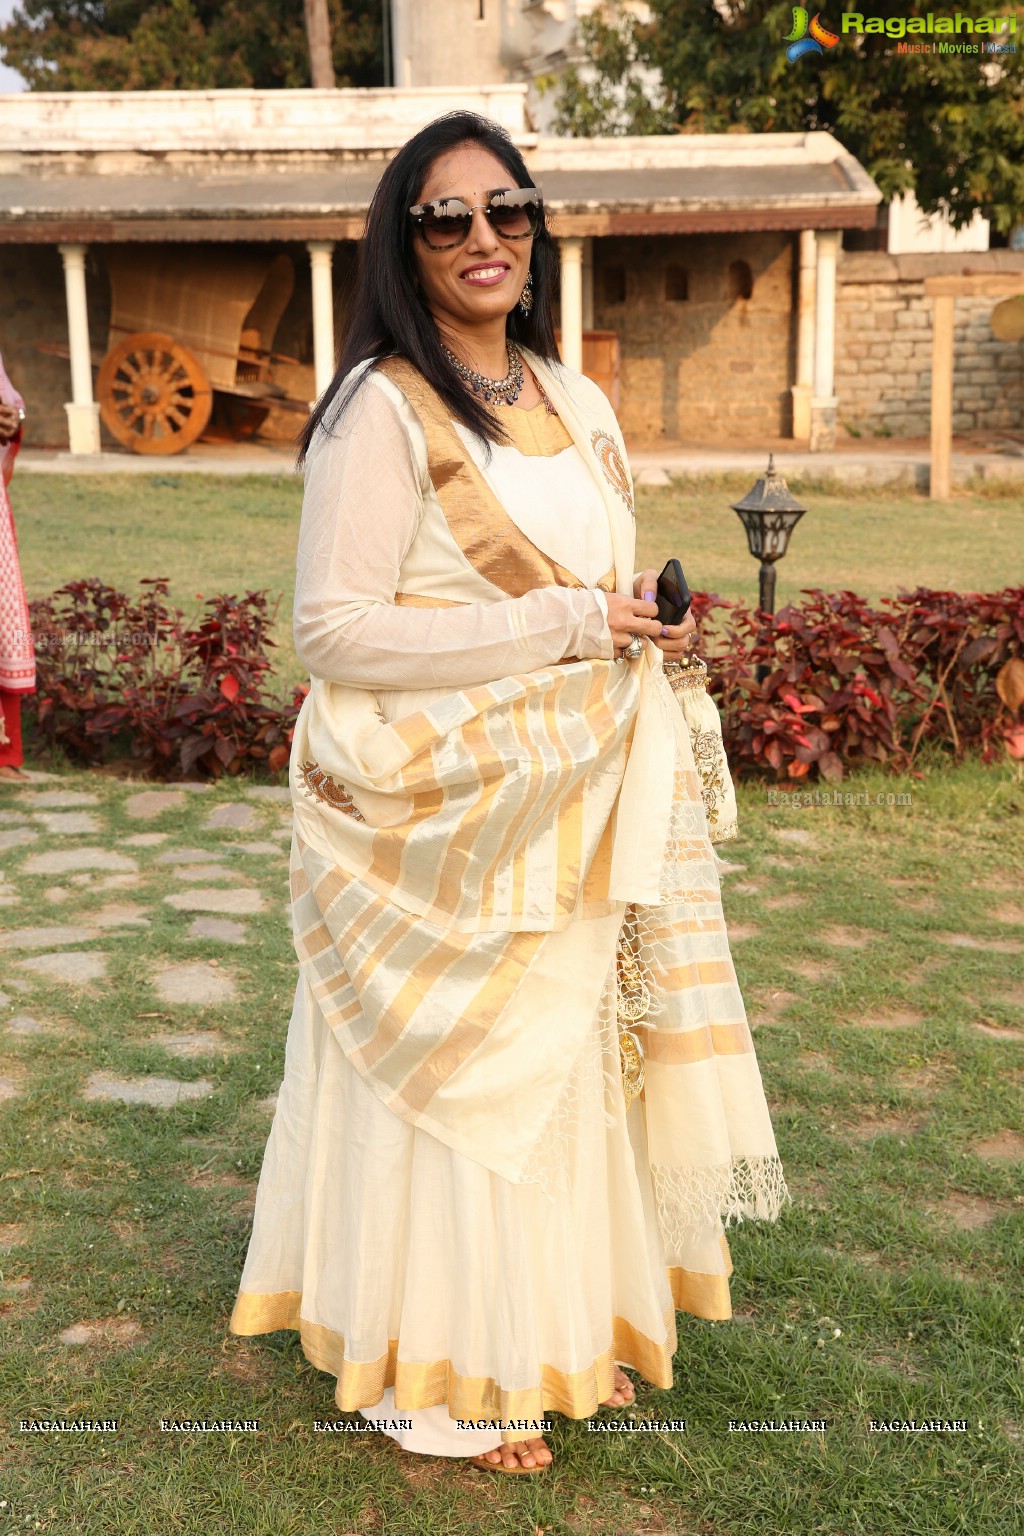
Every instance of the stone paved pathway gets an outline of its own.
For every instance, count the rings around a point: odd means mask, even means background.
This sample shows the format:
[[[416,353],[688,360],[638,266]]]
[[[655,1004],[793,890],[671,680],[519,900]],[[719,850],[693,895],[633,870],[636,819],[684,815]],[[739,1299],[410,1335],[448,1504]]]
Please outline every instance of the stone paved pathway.
[[[290,791],[285,787],[204,786],[139,787],[137,781],[103,780],[95,793],[61,788],[58,775],[30,771],[29,785],[0,789],[0,904],[8,908],[0,932],[0,1039],[12,1049],[0,1075],[0,1101],[17,1098],[23,1092],[17,1058],[38,1039],[59,1031],[47,1012],[74,1014],[77,999],[102,997],[122,967],[120,945],[130,943],[131,987],[139,996],[138,1018],[150,1017],[160,1025],[141,1042],[166,1057],[166,1070],[120,1076],[108,1070],[83,1071],[80,1098],[162,1110],[215,1093],[215,1080],[176,1076],[177,1063],[220,1063],[241,1044],[205,1023],[202,1011],[236,1003],[242,995],[234,965],[250,936],[248,919],[282,909],[287,899],[291,818]],[[145,950],[141,976],[137,935],[155,928],[166,934],[168,918],[178,939],[202,944],[208,957],[182,961],[180,945],[169,955],[158,946]],[[200,819],[190,815],[198,795],[202,796]],[[222,949],[224,958],[209,957],[210,944]],[[273,1103],[274,1095],[258,1102],[264,1112]],[[187,816],[188,836],[179,832]],[[131,896],[106,896],[131,889]]]

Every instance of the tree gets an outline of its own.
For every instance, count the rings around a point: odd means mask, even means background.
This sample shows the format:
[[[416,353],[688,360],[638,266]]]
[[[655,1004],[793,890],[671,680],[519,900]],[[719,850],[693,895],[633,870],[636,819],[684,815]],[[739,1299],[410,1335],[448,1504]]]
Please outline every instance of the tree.
[[[304,13],[310,58],[311,82],[314,88],[333,88],[335,84],[335,74],[333,65],[330,21],[327,0],[304,0]]]
[[[0,56],[35,90],[115,90],[306,87],[312,83],[304,0],[111,0],[21,0],[8,24],[0,28]],[[339,85],[381,85],[383,78],[380,0],[312,0],[326,9],[331,63]]]
[[[799,10],[786,0],[650,0],[644,17],[616,2],[580,23],[580,58],[564,74],[557,104],[557,131],[569,133],[643,133],[670,129],[690,133],[825,130],[835,135],[865,166],[887,199],[910,189],[925,212],[946,211],[956,227],[968,223],[978,209],[1004,234],[1024,217],[1024,75],[1013,55],[1008,62],[975,54],[899,52],[900,43],[939,42],[935,35],[842,32],[842,15],[857,10],[861,0],[831,0],[819,19],[839,41],[790,62],[786,42],[799,31]],[[926,0],[872,0],[869,16],[891,22],[894,33],[909,19],[941,14]],[[953,11],[972,17],[1013,13],[999,1],[959,0]],[[658,70],[665,100],[652,103],[642,73]],[[958,34],[953,42],[981,41]]]

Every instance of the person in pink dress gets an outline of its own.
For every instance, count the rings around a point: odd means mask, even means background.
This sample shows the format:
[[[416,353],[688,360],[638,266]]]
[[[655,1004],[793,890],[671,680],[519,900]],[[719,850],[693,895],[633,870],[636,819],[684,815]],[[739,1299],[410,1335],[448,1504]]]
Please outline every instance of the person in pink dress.
[[[29,782],[29,775],[22,769],[21,700],[23,693],[34,692],[36,683],[34,648],[29,622],[28,605],[21,573],[13,515],[7,490],[23,435],[24,401],[9,379],[0,358],[0,525],[0,781]]]

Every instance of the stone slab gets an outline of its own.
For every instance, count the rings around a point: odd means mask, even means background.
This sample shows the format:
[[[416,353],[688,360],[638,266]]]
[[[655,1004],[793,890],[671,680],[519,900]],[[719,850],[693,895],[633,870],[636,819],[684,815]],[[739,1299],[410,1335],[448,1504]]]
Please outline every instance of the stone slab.
[[[156,1107],[174,1107],[177,1103],[208,1097],[213,1091],[213,1084],[203,1078],[192,1083],[159,1076],[126,1080],[107,1073],[97,1072],[91,1074],[81,1095],[86,1099]]]
[[[215,809],[203,824],[205,830],[224,830],[255,831],[261,826],[262,820],[257,810],[244,802],[231,802]]]
[[[119,903],[110,903],[90,914],[91,921],[102,929],[129,926],[150,926],[151,921],[144,908],[136,903],[123,902]]]
[[[23,866],[24,873],[60,874],[72,871],[97,870],[124,872],[137,870],[137,861],[129,856],[98,847],[80,847],[75,849],[53,850],[28,856]]]
[[[0,949],[24,949],[43,948],[64,944],[75,944],[92,940],[98,936],[96,929],[78,926],[59,926],[29,927],[14,929],[0,934]]]
[[[135,847],[150,847],[159,845],[166,841],[170,834],[166,832],[148,832],[136,834],[120,839],[124,845]]]
[[[138,874],[116,874],[98,878],[95,874],[81,873],[69,875],[69,883],[82,888],[87,887],[95,892],[119,889],[133,888],[142,883],[142,876]]]
[[[254,786],[248,788],[246,792],[251,797],[272,801],[291,801],[291,789],[287,786]]]
[[[44,1026],[32,1016],[25,1014],[19,1014],[11,1017],[7,1022],[7,1032],[17,1035],[31,1035],[45,1033]]]
[[[268,841],[251,841],[251,842],[232,844],[232,851],[242,852],[255,856],[269,856],[280,858],[285,856],[284,850],[276,843]]]
[[[31,791],[24,796],[26,803],[30,804],[33,810],[38,808],[65,809],[75,807],[94,806],[99,803],[99,797],[94,793],[60,790]]]
[[[182,810],[185,805],[185,797],[180,790],[148,790],[131,795],[124,803],[124,809],[127,815],[136,819],[150,819],[164,814],[170,810]]]
[[[39,836],[38,830],[30,826],[23,826],[0,832],[0,853],[37,841]]]
[[[162,1001],[179,1004],[206,1005],[225,1003],[234,1000],[236,993],[233,979],[206,961],[195,961],[165,966],[154,978],[155,988]]]
[[[211,939],[219,942],[239,945],[245,943],[247,935],[244,925],[235,922],[228,918],[204,917],[196,917],[189,930],[187,937],[194,939]]]
[[[234,915],[247,915],[264,911],[264,902],[257,891],[248,889],[220,890],[195,888],[168,896],[163,899],[177,910],[186,911],[211,912]]]
[[[65,835],[78,835],[96,833],[103,830],[95,815],[86,811],[36,813],[33,819],[49,833]]]
[[[104,977],[107,959],[106,951],[59,951],[16,962],[21,968],[52,979],[81,985]]]
[[[226,859],[226,854],[219,850],[213,851],[205,849],[192,847],[183,847],[168,851],[156,857],[153,862],[157,865],[172,865],[208,862]]]
[[[181,879],[201,882],[208,881],[238,881],[238,876],[226,865],[211,863],[182,865],[175,868],[174,875]]]

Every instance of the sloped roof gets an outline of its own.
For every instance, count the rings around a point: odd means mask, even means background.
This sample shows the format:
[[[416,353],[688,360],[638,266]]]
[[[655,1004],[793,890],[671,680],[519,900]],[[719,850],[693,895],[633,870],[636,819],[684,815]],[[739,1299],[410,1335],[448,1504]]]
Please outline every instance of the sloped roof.
[[[358,239],[368,202],[393,148],[438,112],[441,100],[377,92],[124,93],[107,98],[108,115],[93,97],[54,96],[0,98],[0,242]],[[826,133],[689,135],[583,140],[543,137],[513,130],[515,95],[501,107],[549,207],[553,232],[568,235],[644,234],[736,230],[870,227],[882,195],[855,158]],[[179,149],[169,147],[175,111],[182,121]],[[363,131],[351,126],[352,111],[364,109]]]

